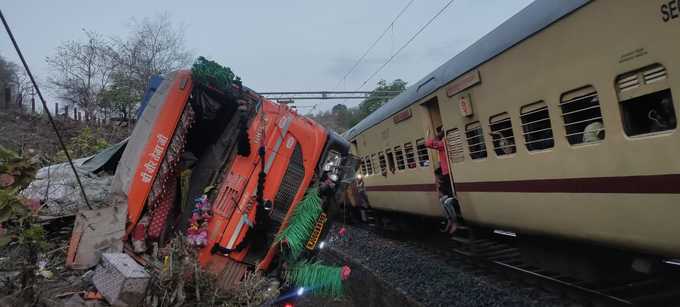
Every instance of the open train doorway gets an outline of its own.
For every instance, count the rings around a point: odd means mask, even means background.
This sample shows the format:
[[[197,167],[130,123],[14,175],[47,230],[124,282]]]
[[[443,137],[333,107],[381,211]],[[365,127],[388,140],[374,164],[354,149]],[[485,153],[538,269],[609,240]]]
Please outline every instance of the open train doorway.
[[[432,131],[436,131],[436,128],[442,127],[442,120],[438,101],[439,100],[435,97],[423,103],[422,105],[427,111],[429,122],[429,126],[428,128]]]
[[[450,163],[446,150],[447,139],[441,116],[438,100],[434,97],[421,105],[427,110],[429,123],[426,123],[428,134],[425,145],[429,148],[436,151],[438,162],[434,162],[434,173],[436,180],[436,185],[439,197],[439,200],[446,218],[446,223],[442,230],[451,233],[456,231],[460,214],[458,202],[453,189],[453,176],[450,175],[449,167]]]

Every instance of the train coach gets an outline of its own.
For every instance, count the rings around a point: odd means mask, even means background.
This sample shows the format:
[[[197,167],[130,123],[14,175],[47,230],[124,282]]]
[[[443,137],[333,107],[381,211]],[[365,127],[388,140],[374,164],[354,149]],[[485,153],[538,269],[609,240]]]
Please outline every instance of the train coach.
[[[518,236],[538,236],[632,252],[634,263],[641,258],[670,263],[680,255],[680,171],[677,96],[680,92],[680,10],[676,1],[580,1],[537,0],[396,97],[345,133],[354,154],[362,158],[361,171],[370,208],[386,212],[397,212],[430,217],[443,217],[433,171],[442,159],[447,159],[453,188],[465,223]],[[442,157],[425,146],[427,140],[439,127],[445,132],[446,156]]]

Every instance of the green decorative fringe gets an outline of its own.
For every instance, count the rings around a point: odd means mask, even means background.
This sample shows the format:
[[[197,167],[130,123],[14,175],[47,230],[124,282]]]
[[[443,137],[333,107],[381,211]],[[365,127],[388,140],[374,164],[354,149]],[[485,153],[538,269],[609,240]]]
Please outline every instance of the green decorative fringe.
[[[223,92],[227,92],[231,88],[232,84],[241,84],[241,79],[232,72],[230,68],[222,66],[216,62],[207,59],[201,56],[194,63],[192,67],[192,79],[196,82],[207,86],[211,86]]]
[[[313,230],[316,222],[322,212],[321,199],[318,194],[318,188],[310,188],[302,200],[298,203],[286,228],[276,236],[276,242],[285,241],[290,249],[293,259],[297,259],[304,249],[307,241],[308,241]]]
[[[306,290],[318,295],[337,298],[342,296],[342,292],[341,267],[335,267],[323,265],[317,262],[300,261],[290,267],[287,277],[288,281],[299,287],[304,287]]]

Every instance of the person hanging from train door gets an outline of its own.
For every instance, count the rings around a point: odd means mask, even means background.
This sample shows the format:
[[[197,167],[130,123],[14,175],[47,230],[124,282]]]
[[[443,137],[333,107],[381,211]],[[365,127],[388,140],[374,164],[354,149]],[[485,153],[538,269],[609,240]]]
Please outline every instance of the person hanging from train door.
[[[428,129],[428,138],[425,143],[426,148],[437,150],[439,161],[439,166],[435,170],[435,174],[437,181],[437,188],[439,192],[440,199],[440,203],[447,217],[447,223],[443,231],[453,233],[457,228],[458,213],[456,208],[458,203],[453,192],[449,173],[449,169],[444,140],[444,132],[442,127],[437,127],[435,138],[429,138],[430,132]]]

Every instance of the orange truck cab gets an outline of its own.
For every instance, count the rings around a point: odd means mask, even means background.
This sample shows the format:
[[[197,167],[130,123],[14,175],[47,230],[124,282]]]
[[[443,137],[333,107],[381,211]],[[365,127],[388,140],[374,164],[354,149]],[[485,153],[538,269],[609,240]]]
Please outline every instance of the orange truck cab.
[[[197,82],[189,69],[167,74],[148,102],[137,123],[119,163],[112,184],[113,206],[125,213],[125,225],[121,227],[124,248],[136,257],[149,259],[156,248],[161,248],[180,234],[196,247],[200,265],[221,277],[226,285],[238,282],[248,270],[275,271],[282,263],[280,252],[285,243],[275,238],[289,223],[297,205],[309,189],[319,192],[324,212],[315,225],[318,230],[309,240],[305,257],[311,256],[328,228],[327,211],[333,209],[336,195],[354,175],[357,161],[348,155],[349,144],[340,136],[283,104],[268,100],[236,81],[221,89],[208,82]]]

